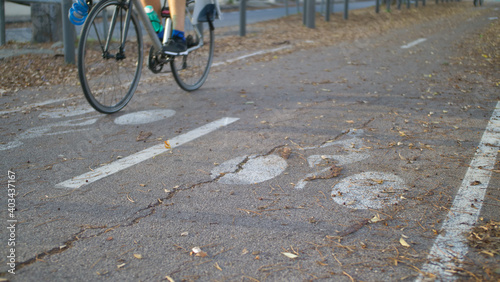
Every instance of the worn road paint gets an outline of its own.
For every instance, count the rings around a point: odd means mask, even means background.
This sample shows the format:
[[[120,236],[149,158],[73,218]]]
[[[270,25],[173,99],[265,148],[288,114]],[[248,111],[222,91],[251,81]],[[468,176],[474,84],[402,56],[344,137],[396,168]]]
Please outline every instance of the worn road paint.
[[[136,153],[124,158],[118,160],[105,166],[100,167],[92,171],[62,182],[56,185],[56,188],[77,189],[83,186],[91,183],[113,174],[132,166],[158,155],[168,151],[163,143],[162,143]],[[216,130],[239,120],[238,118],[225,117],[178,136],[170,139],[170,144],[172,149],[182,145]]]
[[[281,47],[267,50],[263,50],[249,54],[238,57],[234,59],[230,59],[222,62],[213,63],[212,66],[213,67],[221,65],[229,64],[234,62],[258,55],[260,55],[275,52],[282,50],[291,48],[291,46],[285,46]]]
[[[468,250],[466,235],[472,228],[478,219],[494,166],[500,144],[500,102],[498,102],[479,144],[475,155],[470,165],[442,227],[442,231],[435,240],[428,257],[429,262],[424,265],[422,269],[423,273],[431,273],[437,276],[438,280],[444,280],[448,281],[457,279],[449,270],[454,270],[457,266],[454,262],[462,262]],[[416,281],[423,281],[426,277],[421,273]]]
[[[358,209],[380,209],[398,202],[403,194],[405,183],[400,177],[393,174],[378,172],[365,172],[350,176],[343,179],[333,187],[331,195],[333,200],[338,204],[349,208]]]
[[[72,117],[74,116],[86,114],[91,112],[95,112],[95,110],[89,106],[88,105],[80,106],[82,105],[78,106],[71,106],[53,109],[46,111],[42,113],[37,117],[42,118],[50,118],[52,119],[66,117]]]
[[[7,110],[1,111],[0,110],[0,115],[2,115],[10,113],[15,112],[32,109],[33,108],[50,104],[60,102],[62,102],[73,98],[66,98],[64,99],[60,99],[48,100],[43,102],[26,105],[21,107]]]
[[[174,110],[166,109],[159,109],[155,110],[152,110],[136,112],[123,115],[119,117],[114,120],[115,124],[122,125],[131,125],[144,124],[153,122],[161,120],[174,116],[176,112]]]
[[[49,124],[42,126],[31,128],[20,134],[16,138],[16,140],[0,145],[0,151],[12,149],[22,145],[24,143],[20,140],[24,140],[44,136],[63,134],[85,130],[91,129],[89,128],[74,128],[77,127],[81,127],[91,125],[97,122],[98,118],[80,118],[78,119],[70,120]],[[71,129],[59,131],[52,131],[56,128],[62,128],[66,127]]]
[[[428,39],[424,38],[419,38],[421,39],[418,39],[409,43],[406,45],[402,45],[401,48],[403,49],[407,49],[419,44],[426,41]]]
[[[236,184],[245,185],[264,182],[265,181],[273,178],[281,174],[287,167],[287,161],[280,157],[275,155],[269,155],[267,156],[244,156],[238,157],[223,163],[212,170],[211,173],[212,179],[218,178],[221,174],[225,174],[218,180],[219,183],[226,184]]]
[[[342,166],[363,160],[369,157],[369,154],[363,152],[359,152],[364,145],[362,139],[356,137],[348,139],[339,141],[332,142],[328,142],[317,147],[313,147],[303,148],[303,150],[307,150],[320,148],[324,148],[334,146],[342,147],[346,154],[329,155],[312,155],[307,158],[308,163],[310,168],[314,168],[323,163],[327,160],[334,160],[336,165]],[[330,165],[322,170],[307,174],[303,179],[299,180],[295,186],[294,185],[295,189],[304,189],[308,182],[306,179],[312,178],[320,176],[330,170]],[[358,136],[364,132],[360,130],[358,131],[353,131],[346,134],[349,136]]]

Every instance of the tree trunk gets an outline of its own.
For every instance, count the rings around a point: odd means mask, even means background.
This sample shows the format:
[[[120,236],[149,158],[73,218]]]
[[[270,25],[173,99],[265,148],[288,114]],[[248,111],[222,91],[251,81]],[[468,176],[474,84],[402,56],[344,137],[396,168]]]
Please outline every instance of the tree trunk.
[[[61,5],[57,3],[52,3],[48,4],[44,3],[32,3],[31,5],[32,33],[32,41],[40,43],[45,42],[53,42],[62,41],[63,38],[62,33],[62,24]]]

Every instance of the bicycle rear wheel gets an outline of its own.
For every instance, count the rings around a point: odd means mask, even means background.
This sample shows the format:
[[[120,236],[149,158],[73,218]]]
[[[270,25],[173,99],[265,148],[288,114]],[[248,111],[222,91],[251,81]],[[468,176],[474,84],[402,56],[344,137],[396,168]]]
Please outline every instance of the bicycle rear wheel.
[[[185,35],[187,41],[188,49],[192,49],[186,56],[175,56],[170,63],[171,69],[176,82],[184,91],[193,91],[199,89],[204,83],[208,76],[212,62],[214,46],[214,35],[213,28],[210,27],[209,23],[205,22],[194,25],[192,23],[190,13],[193,10],[194,2],[186,8]]]
[[[134,13],[130,13],[130,27],[126,30],[126,25],[128,9],[128,2],[116,0],[99,2],[91,11],[82,29],[78,52],[78,68],[81,85],[86,98],[92,107],[100,112],[108,114],[117,112],[127,105],[136,90],[141,75],[143,60],[143,52],[142,35],[139,22]],[[123,37],[127,40],[122,44]]]

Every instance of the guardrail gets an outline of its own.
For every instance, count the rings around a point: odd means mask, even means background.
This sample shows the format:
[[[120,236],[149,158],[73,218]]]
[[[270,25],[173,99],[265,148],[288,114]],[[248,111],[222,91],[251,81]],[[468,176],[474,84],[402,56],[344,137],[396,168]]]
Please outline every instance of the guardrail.
[[[62,14],[63,36],[64,51],[64,55],[66,63],[75,64],[75,28],[70,22],[68,18],[68,12],[72,5],[72,0],[16,0],[14,1],[8,1],[22,4],[41,3],[57,3],[61,4]],[[9,0],[0,0],[0,46],[6,44],[5,5],[5,1]]]

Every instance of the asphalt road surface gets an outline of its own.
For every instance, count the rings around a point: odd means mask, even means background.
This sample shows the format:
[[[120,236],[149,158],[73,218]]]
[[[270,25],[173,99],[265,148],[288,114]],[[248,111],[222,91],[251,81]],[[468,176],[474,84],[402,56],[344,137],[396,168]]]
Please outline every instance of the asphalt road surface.
[[[494,277],[498,257],[486,257],[468,248],[465,238],[472,227],[499,217],[499,183],[497,154],[500,143],[499,88],[476,69],[460,64],[460,45],[466,37],[477,36],[492,24],[498,24],[499,6],[492,2],[470,13],[427,22],[348,43],[281,54],[268,61],[245,56],[226,64],[216,60],[208,81],[200,90],[189,94],[180,90],[172,80],[161,83],[146,72],[135,96],[127,107],[115,115],[99,115],[88,106],[78,87],[64,86],[22,89],[14,95],[0,96],[3,133],[0,138],[2,185],[0,278],[15,281],[293,281],[315,280],[338,281],[424,280],[437,278],[444,280]],[[166,140],[173,146],[169,151],[163,146]],[[485,266],[493,270],[488,277]]]

